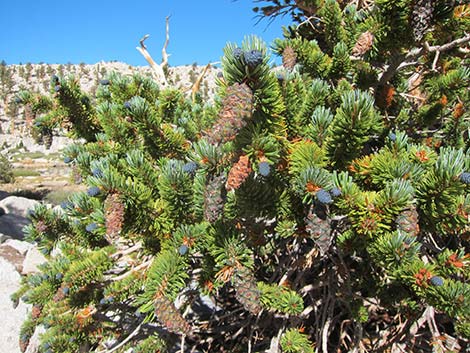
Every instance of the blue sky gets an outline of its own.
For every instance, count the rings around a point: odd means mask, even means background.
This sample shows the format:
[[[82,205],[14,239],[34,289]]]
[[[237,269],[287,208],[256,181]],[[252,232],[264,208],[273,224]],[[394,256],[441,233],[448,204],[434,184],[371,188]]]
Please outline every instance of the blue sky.
[[[165,38],[165,17],[170,14],[170,41],[167,51],[171,55],[169,59],[170,66],[198,63],[202,65],[220,60],[226,42],[241,43],[245,36],[253,34],[260,36],[269,46],[274,38],[282,37],[282,25],[289,25],[289,17],[277,20],[270,24],[266,18],[259,23],[252,9],[256,4],[250,0],[149,0],[145,1],[101,0],[10,0],[2,2],[0,9],[0,60],[5,60],[8,64],[45,62],[46,63],[95,63],[101,61],[119,60],[134,65],[147,65],[146,61],[135,48],[144,34],[151,34],[146,43],[148,50],[158,64],[161,60],[161,51]],[[273,55],[272,59],[280,60]]]

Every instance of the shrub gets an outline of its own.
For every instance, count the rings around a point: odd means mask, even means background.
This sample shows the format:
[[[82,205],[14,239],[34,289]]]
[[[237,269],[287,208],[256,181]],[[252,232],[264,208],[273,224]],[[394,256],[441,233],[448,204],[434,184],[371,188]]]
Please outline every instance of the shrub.
[[[0,154],[0,183],[12,183],[14,180],[14,176],[11,163],[10,163],[8,159],[4,154]]]

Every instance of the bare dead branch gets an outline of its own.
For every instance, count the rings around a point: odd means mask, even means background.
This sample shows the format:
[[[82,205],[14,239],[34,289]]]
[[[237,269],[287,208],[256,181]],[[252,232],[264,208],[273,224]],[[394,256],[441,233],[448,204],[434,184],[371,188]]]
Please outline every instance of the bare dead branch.
[[[430,52],[435,52],[439,51],[440,52],[449,50],[454,48],[460,45],[465,43],[470,42],[470,34],[467,34],[467,35],[461,38],[459,38],[453,41],[440,46],[429,46],[426,42],[425,44],[425,48]]]
[[[112,281],[115,282],[123,279],[135,273],[143,270],[150,266],[152,264],[153,258],[133,268],[121,275],[113,278],[112,277]]]
[[[391,62],[384,72],[379,77],[378,85],[382,85],[388,82],[396,73],[396,72],[405,67],[410,66],[409,62],[416,61],[420,57],[426,53],[441,53],[445,51],[449,50],[466,43],[470,41],[470,34],[463,37],[442,45],[429,46],[427,42],[424,43],[423,47],[411,49],[406,55],[400,54],[395,56],[391,61]]]
[[[131,339],[138,334],[142,326],[142,324],[139,324],[134,331],[130,334],[121,342],[117,345],[111,349],[106,351],[106,353],[111,353],[117,350],[126,344]]]
[[[144,42],[149,36],[147,33],[139,42],[142,48],[146,49],[146,46],[145,46]]]
[[[210,62],[209,64],[206,65],[202,72],[199,76],[196,81],[193,85],[191,89],[192,92],[191,95],[193,103],[195,102],[197,92],[199,92],[201,83],[204,77],[208,70],[211,66]]]
[[[142,242],[139,242],[128,248],[118,251],[110,256],[113,258],[118,258],[129,254],[136,251],[140,250],[142,247]]]
[[[148,34],[144,35],[140,41],[140,47],[135,47],[144,57],[152,68],[155,77],[157,81],[163,86],[167,86],[168,82],[165,74],[164,69],[168,64],[168,59],[169,55],[168,55],[166,50],[169,42],[169,20],[170,16],[166,16],[166,37],[164,45],[162,49],[162,63],[159,65],[156,63],[148,52],[146,47],[144,43],[149,36]]]
[[[169,20],[170,16],[167,16],[166,19],[166,37],[164,45],[162,49],[162,62],[161,64],[162,68],[167,66],[168,64],[168,59],[169,55],[168,55],[166,50],[169,43]]]

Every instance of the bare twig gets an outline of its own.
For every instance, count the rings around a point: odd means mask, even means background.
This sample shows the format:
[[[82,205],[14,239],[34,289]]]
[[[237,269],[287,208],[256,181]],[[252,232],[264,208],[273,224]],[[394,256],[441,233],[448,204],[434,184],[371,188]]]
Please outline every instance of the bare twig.
[[[139,242],[134,245],[133,246],[117,252],[110,256],[113,258],[119,258],[119,257],[127,255],[142,248],[142,242]]]
[[[328,285],[325,289],[326,293],[326,298],[324,300],[323,316],[322,320],[323,322],[321,332],[321,345],[323,353],[328,353],[328,339],[330,331],[330,327],[333,322],[333,313],[335,302],[334,284],[332,271],[330,270],[328,273]]]
[[[405,68],[410,66],[414,66],[418,64],[418,61],[414,60],[416,61],[409,61],[403,62],[398,66],[397,71],[399,71]]]
[[[112,281],[118,281],[123,279],[136,272],[146,268],[151,264],[153,259],[151,259],[135,267],[121,275],[116,277],[112,278]]]
[[[443,353],[446,350],[442,342],[439,338],[441,334],[435,321],[435,315],[434,317],[435,312],[434,308],[430,305],[427,315],[426,319],[427,319],[428,326],[431,332],[434,339],[434,340],[433,344],[437,345]]]
[[[329,330],[331,323],[331,317],[328,317],[327,320],[323,326],[322,335],[322,352],[324,353],[328,353],[328,342]]]
[[[181,338],[181,351],[179,352],[184,353],[185,341],[185,337],[187,337],[183,334]]]
[[[209,64],[206,65],[202,72],[199,76],[194,84],[191,89],[192,93],[191,94],[193,104],[195,101],[197,92],[200,90],[200,86],[203,79],[208,70],[211,66],[210,62]]]
[[[429,311],[430,311],[432,307],[428,306],[423,313],[420,318],[413,323],[410,328],[409,332],[410,336],[416,336],[416,335],[418,331],[424,324],[426,322],[429,315]]]
[[[299,24],[297,28],[301,27],[302,25],[309,24],[312,29],[315,30],[315,26],[314,25],[311,21],[311,20],[315,19],[319,21],[320,19],[320,18],[315,16],[312,16],[308,17],[303,21],[300,23]]]
[[[398,54],[392,58],[390,63],[383,73],[379,76],[378,84],[376,85],[380,86],[386,84],[395,74],[399,69],[400,64],[401,64],[407,60],[408,55]],[[410,50],[409,54],[412,52]],[[420,52],[422,51],[421,49]]]
[[[141,328],[142,324],[139,324],[135,330],[130,334],[124,340],[114,347],[112,349],[104,351],[98,352],[99,353],[111,353],[117,350],[121,347],[123,346],[133,337],[137,335]]]
[[[146,36],[145,34],[143,38],[141,38],[141,40],[139,42],[142,48],[146,49],[146,47],[144,43],[144,42],[149,36],[147,33]]]
[[[440,51],[436,51],[436,53],[433,61],[432,68],[431,70],[433,71],[437,71],[437,69],[436,68],[440,53]]]
[[[280,338],[285,329],[285,326],[283,326],[278,330],[278,334],[277,335],[272,337],[271,339],[270,346],[269,350],[266,351],[266,353],[279,353],[279,344]]]
[[[409,98],[418,99],[416,100],[426,101],[426,98],[421,97],[414,95],[404,93],[400,93],[401,96]]]
[[[374,3],[374,1],[372,0],[358,0],[357,2],[357,6],[358,10],[361,9],[368,9],[372,7]]]

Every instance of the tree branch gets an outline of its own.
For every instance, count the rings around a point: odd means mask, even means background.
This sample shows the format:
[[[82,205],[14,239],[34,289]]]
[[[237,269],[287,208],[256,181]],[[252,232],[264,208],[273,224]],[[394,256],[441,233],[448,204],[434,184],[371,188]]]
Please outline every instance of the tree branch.
[[[455,47],[470,41],[470,34],[467,34],[467,35],[461,38],[457,39],[453,41],[440,46],[429,46],[426,42],[424,45],[425,49],[430,52],[434,52],[438,51],[440,52],[452,49]]]
[[[402,54],[395,56],[391,61],[390,65],[386,69],[379,77],[378,86],[385,84],[401,69],[405,67],[410,66],[410,62],[414,61],[426,53],[432,53],[437,52],[441,53],[454,48],[470,41],[470,33],[465,36],[457,39],[451,42],[441,45],[430,46],[426,41],[422,48],[414,48],[409,51],[407,55]]]

